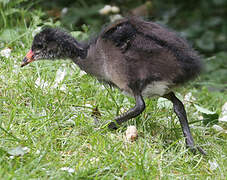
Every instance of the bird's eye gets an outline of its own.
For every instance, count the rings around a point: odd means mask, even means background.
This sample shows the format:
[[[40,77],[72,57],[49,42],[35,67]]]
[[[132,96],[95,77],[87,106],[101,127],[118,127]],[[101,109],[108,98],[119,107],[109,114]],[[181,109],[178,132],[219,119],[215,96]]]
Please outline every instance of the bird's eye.
[[[43,45],[42,44],[38,44],[37,43],[36,48],[41,49],[43,48]]]

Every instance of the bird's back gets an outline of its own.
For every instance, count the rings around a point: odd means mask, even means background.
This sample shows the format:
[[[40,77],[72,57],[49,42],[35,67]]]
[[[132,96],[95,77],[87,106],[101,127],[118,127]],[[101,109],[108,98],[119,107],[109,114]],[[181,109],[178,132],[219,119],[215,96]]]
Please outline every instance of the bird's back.
[[[96,50],[95,61],[99,61],[99,66],[102,70],[101,76],[105,79],[114,84],[123,90],[130,93],[131,89],[137,89],[140,91],[144,91],[149,85],[152,89],[154,85],[165,86],[164,89],[183,83],[195,77],[201,71],[201,62],[196,52],[190,47],[186,41],[175,33],[160,25],[152,22],[148,22],[138,18],[125,18],[105,28],[93,45]],[[95,56],[94,55],[90,55],[91,59]],[[96,67],[97,72],[101,71]]]
[[[195,77],[201,72],[202,67],[202,63],[199,56],[196,51],[194,51],[187,41],[178,35],[177,33],[170,30],[158,24],[157,23],[144,21],[138,18],[133,18],[129,19],[129,21],[135,28],[137,32],[137,34],[140,34],[142,42],[145,39],[152,42],[157,46],[162,47],[162,49],[166,49],[177,61],[177,63],[182,72],[174,80],[175,83],[182,83],[194,78]],[[166,63],[169,63],[169,59],[167,57],[166,59]],[[147,47],[146,46],[147,43],[144,43],[143,47]],[[151,47],[152,48],[153,44]]]

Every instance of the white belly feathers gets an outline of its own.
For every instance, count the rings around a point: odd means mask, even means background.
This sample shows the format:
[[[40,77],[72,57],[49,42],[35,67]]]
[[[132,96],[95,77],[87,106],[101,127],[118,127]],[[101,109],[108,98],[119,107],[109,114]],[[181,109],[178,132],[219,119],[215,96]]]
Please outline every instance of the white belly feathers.
[[[168,93],[169,89],[169,87],[170,83],[165,81],[155,81],[150,84],[148,84],[142,92],[142,96],[144,97],[148,97],[155,96],[155,95],[162,96],[167,93]]]

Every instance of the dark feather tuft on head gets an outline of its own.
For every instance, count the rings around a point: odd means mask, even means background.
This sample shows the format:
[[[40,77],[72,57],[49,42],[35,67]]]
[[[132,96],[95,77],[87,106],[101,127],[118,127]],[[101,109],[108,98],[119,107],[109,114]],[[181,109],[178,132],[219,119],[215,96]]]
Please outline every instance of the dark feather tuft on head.
[[[49,27],[44,29],[39,33],[35,36],[32,45],[32,51],[37,52],[37,58],[35,59],[44,59],[65,58],[75,58],[79,57],[84,58],[86,55],[86,46],[83,45],[76,41],[74,37],[73,37],[68,33],[60,29],[56,28],[49,28]]]

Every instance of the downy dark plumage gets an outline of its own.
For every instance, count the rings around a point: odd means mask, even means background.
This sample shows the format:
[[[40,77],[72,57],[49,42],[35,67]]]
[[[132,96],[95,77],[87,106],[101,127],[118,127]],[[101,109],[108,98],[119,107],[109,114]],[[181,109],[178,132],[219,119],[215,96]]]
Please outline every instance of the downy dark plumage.
[[[202,154],[206,153],[199,147],[196,148],[190,130],[184,106],[180,100],[174,94],[171,89],[184,83],[194,78],[200,73],[202,65],[200,58],[196,52],[190,47],[186,41],[175,33],[153,22],[148,22],[141,19],[133,17],[134,18],[125,18],[114,23],[108,26],[99,34],[95,40],[88,43],[79,43],[70,35],[58,29],[50,28],[45,29],[34,37],[31,49],[26,56],[21,66],[23,66],[33,61],[41,59],[70,59],[80,67],[81,69],[94,76],[99,80],[112,85],[127,93],[134,97],[136,102],[135,106],[123,114],[115,118],[115,121],[109,124],[109,128],[115,129],[124,122],[141,114],[145,108],[144,97],[151,97],[155,95],[161,96],[167,98],[173,103],[174,111],[178,117],[186,140],[186,144],[194,153],[197,148]]]

